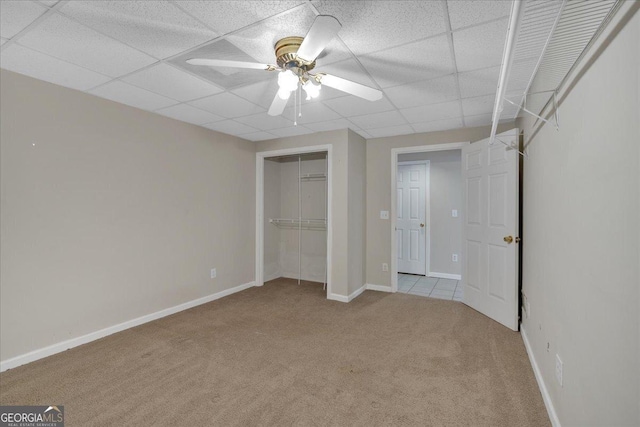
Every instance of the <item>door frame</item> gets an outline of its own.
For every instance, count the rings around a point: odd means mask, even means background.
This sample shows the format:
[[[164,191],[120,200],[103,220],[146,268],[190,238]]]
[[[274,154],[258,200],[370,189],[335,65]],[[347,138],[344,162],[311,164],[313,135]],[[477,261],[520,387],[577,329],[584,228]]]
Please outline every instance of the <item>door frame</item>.
[[[271,157],[322,152],[327,152],[327,226],[326,230],[327,236],[327,249],[326,258],[327,277],[326,296],[332,295],[332,247],[333,243],[332,228],[332,176],[333,172],[332,167],[333,160],[332,155],[332,145],[315,145],[317,146],[298,147],[267,151],[256,152],[256,221],[255,225],[256,229],[255,252],[255,286],[260,286],[264,285],[264,198],[264,163],[266,158]]]
[[[431,220],[430,209],[430,160],[418,160],[416,161],[407,161],[397,162],[397,167],[407,165],[425,165],[425,217],[425,224],[426,230],[424,238],[425,238],[425,275],[429,275],[430,259],[431,236],[430,229]],[[396,178],[397,176],[397,168],[396,170]]]
[[[391,278],[391,292],[397,292],[398,286],[398,282],[397,277],[398,273],[397,268],[397,244],[396,235],[397,199],[396,195],[397,191],[396,183],[397,177],[398,155],[402,154],[426,152],[437,151],[460,150],[465,146],[470,144],[469,140],[464,142],[458,142],[418,146],[391,148],[391,203],[390,220],[391,252],[390,270]]]

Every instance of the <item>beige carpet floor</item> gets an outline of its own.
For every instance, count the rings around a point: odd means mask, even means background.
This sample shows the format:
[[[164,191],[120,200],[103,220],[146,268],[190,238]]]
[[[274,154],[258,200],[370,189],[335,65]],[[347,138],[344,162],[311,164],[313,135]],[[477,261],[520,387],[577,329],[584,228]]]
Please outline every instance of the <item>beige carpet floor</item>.
[[[391,294],[367,291],[349,304],[325,300],[321,285],[306,283],[299,286],[291,280],[281,279],[102,339],[0,374],[0,403],[5,404],[64,404],[67,426],[165,426],[301,425],[532,426],[549,426],[549,420],[520,336],[460,303],[403,294]]]

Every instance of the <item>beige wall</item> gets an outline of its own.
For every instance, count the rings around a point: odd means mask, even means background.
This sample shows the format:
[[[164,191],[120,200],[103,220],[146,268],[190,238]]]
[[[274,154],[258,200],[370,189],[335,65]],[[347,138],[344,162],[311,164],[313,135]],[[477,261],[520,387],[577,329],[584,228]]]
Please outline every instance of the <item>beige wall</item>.
[[[461,220],[462,198],[461,169],[461,150],[448,150],[446,151],[411,153],[398,155],[398,161],[410,161],[429,160],[429,175],[430,225],[430,272],[457,275],[461,275],[461,262],[452,262],[452,254],[461,254]],[[452,217],[452,209],[458,210],[458,217]]]
[[[348,254],[349,275],[348,290],[350,295],[365,285],[366,268],[365,264],[366,238],[365,220],[366,212],[366,140],[353,131],[349,131],[348,136],[348,215],[349,219]]]
[[[277,227],[269,223],[269,218],[281,218],[281,168],[280,163],[273,161],[265,161],[264,164],[264,271],[264,280],[268,281],[282,276],[282,271],[280,258],[281,246],[281,230]]]
[[[366,261],[366,283],[374,285],[391,286],[391,279],[390,272],[382,272],[382,262],[391,265],[391,233],[389,220],[381,220],[379,214],[381,210],[391,211],[391,152],[393,148],[409,147],[458,142],[476,141],[490,136],[490,127],[477,127],[446,131],[381,138],[367,140],[366,160],[366,223],[367,248]],[[505,124],[498,126],[498,133],[514,128],[514,124]]]
[[[255,202],[255,148],[253,143],[2,70],[1,75],[1,212],[0,359],[6,359],[252,281],[254,276]],[[217,267],[218,277],[210,280],[210,268]]]
[[[526,120],[524,128],[530,158],[524,160],[523,255],[523,291],[527,296],[531,314],[524,319],[524,329],[562,426],[640,426],[640,270],[640,105],[638,100],[640,95],[640,12],[635,17],[615,38],[578,81],[560,104],[560,128],[557,132],[553,123],[543,126],[532,139],[532,120]],[[554,378],[555,354],[560,355],[564,365],[564,383],[561,387]]]

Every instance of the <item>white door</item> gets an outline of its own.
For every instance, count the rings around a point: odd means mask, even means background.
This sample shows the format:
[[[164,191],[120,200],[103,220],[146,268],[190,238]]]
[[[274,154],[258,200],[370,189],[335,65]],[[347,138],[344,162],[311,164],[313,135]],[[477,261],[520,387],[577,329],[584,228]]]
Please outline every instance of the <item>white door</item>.
[[[463,199],[465,203],[464,215],[462,259],[463,263],[464,303],[502,324],[514,330],[518,329],[517,295],[518,291],[517,279],[518,271],[517,259],[518,205],[518,153],[496,140],[492,145],[487,144],[490,140],[486,139],[465,146],[462,151]],[[504,141],[510,143],[517,140],[517,131],[513,130],[497,136]]]
[[[398,273],[404,273],[422,275],[426,275],[426,188],[427,168],[426,163],[421,164],[399,165],[397,173],[397,220],[396,231],[398,264]]]

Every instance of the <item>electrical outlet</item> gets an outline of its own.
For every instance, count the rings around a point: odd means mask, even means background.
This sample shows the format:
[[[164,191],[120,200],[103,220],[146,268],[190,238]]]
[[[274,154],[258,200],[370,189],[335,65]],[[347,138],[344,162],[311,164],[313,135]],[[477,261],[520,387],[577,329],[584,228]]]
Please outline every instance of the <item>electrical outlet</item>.
[[[214,268],[212,269],[211,270],[211,277],[212,279],[217,277],[217,272],[215,268]]]
[[[389,219],[389,211],[380,211],[380,219]]]
[[[452,254],[452,262],[458,262],[458,254]]]
[[[563,363],[558,354],[556,354],[555,375],[557,381],[562,388],[563,385]]]
[[[386,263],[382,263],[382,270],[383,272],[387,272],[388,270],[388,264]]]

